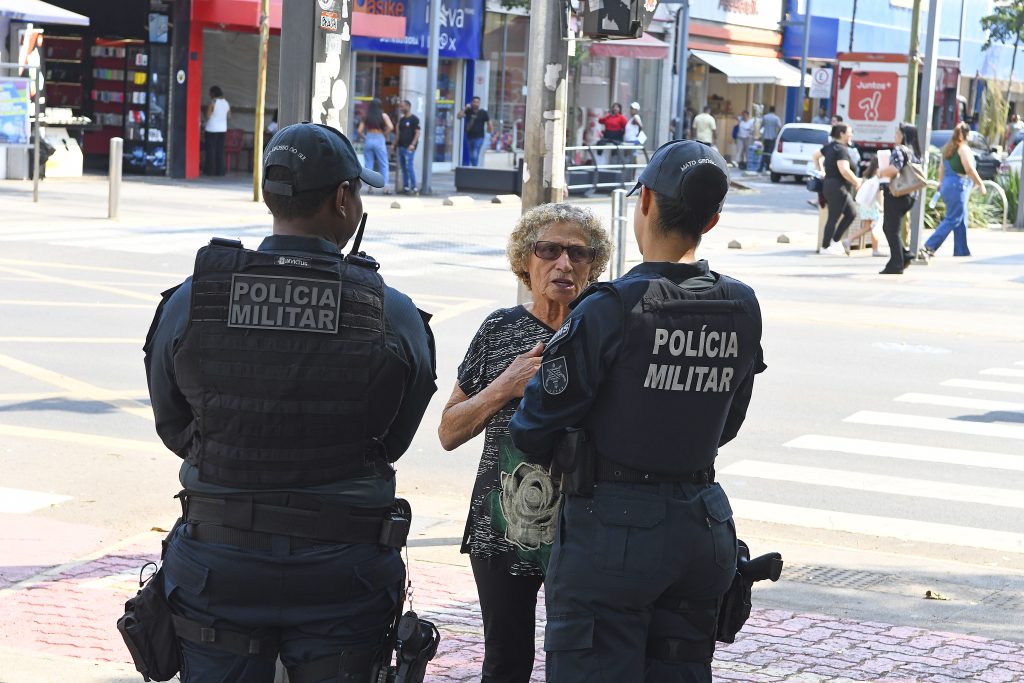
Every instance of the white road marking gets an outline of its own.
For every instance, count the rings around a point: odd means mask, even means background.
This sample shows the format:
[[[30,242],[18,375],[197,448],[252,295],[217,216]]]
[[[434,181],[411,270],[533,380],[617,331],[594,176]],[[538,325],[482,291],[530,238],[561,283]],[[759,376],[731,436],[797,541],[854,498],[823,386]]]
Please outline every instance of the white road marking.
[[[872,411],[860,411],[844,419],[845,422],[886,426],[993,437],[1020,439],[1024,440],[1024,426],[998,424],[903,414]]]
[[[986,375],[1019,378],[1024,378],[1024,369],[1008,368],[990,368],[979,371],[979,374]]]
[[[29,513],[40,509],[57,505],[71,499],[71,496],[44,492],[0,487],[0,513],[17,514]]]
[[[978,528],[886,517],[856,514],[732,498],[730,501],[736,517],[742,520],[766,522],[791,526],[844,532],[895,539],[911,542],[919,542],[989,549],[1001,552],[1024,553],[1024,534]]]
[[[818,451],[837,452],[878,457],[940,464],[997,469],[1024,472],[1024,456],[1018,456],[981,451],[928,446],[913,444],[809,434],[798,437],[784,444],[787,447]]]
[[[984,410],[1017,412],[1024,411],[1024,403],[999,401],[951,396],[920,393],[906,393],[893,400],[901,402]]]
[[[988,390],[993,391],[1015,393],[1024,393],[1024,384],[1002,382],[961,379],[951,379],[941,382],[941,385],[951,387]]]
[[[913,478],[897,477],[852,471],[794,465],[772,462],[741,460],[720,470],[720,474],[731,475],[805,484],[813,486],[824,486],[900,496],[935,499],[954,502],[990,505],[1012,508],[1024,508],[1024,495],[1015,490],[957,484]]]

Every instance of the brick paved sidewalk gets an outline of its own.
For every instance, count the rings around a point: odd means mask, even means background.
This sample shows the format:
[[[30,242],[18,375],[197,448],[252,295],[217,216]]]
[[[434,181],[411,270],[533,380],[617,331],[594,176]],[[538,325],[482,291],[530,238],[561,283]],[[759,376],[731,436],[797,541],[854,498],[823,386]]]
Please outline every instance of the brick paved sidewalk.
[[[949,683],[955,681],[1011,682],[1024,681],[1024,643],[993,640],[950,633],[776,610],[756,610],[736,643],[718,648],[715,665],[715,681],[774,682],[822,682]],[[134,593],[140,565],[155,558],[152,550],[159,546],[159,535],[155,534],[102,556],[58,568],[0,592],[0,649],[11,652],[69,657],[96,662],[128,663],[129,659],[114,625],[125,600]],[[443,639],[437,655],[428,670],[427,681],[478,681],[483,648],[482,633],[472,576],[469,567],[413,560],[413,608],[439,625]],[[532,680],[543,681],[543,651]],[[542,629],[538,625],[537,642],[542,643]]]

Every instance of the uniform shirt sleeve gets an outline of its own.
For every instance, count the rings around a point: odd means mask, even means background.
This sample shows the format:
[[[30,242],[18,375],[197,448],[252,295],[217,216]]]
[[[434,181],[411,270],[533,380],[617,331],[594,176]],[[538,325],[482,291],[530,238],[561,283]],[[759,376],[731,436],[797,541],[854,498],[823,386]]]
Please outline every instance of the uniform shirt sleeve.
[[[387,325],[387,343],[409,366],[404,396],[400,408],[383,442],[390,461],[394,462],[403,455],[410,445],[432,396],[436,390],[435,357],[434,339],[429,324],[429,315],[418,310],[409,297],[388,286],[385,295],[385,314]]]
[[[168,448],[183,459],[186,455],[195,430],[195,420],[193,411],[176,383],[173,364],[174,351],[187,326],[189,315],[191,279],[176,287],[163,293],[163,298],[157,309],[143,350],[147,379],[157,434]]]
[[[624,321],[624,315],[619,297],[612,292],[602,291],[589,296],[580,303],[545,348],[541,367],[528,384],[519,407],[509,425],[510,435],[517,448],[529,455],[532,462],[550,463],[552,449],[567,428],[580,426],[597,396],[604,378],[619,349]],[[560,375],[565,372],[564,387]]]

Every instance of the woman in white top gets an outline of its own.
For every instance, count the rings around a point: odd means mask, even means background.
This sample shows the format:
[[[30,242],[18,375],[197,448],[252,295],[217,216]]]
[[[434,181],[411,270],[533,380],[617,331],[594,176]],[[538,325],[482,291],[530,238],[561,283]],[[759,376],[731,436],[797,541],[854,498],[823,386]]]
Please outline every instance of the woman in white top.
[[[224,97],[221,89],[217,86],[212,86],[209,91],[211,100],[206,107],[206,122],[205,126],[206,144],[206,174],[213,176],[222,176],[226,174],[225,151],[225,140],[230,115],[230,105]]]
[[[639,114],[640,106],[638,102],[633,102],[630,106],[630,116],[624,130],[624,140],[625,144],[641,144],[639,137],[643,129],[642,119]]]

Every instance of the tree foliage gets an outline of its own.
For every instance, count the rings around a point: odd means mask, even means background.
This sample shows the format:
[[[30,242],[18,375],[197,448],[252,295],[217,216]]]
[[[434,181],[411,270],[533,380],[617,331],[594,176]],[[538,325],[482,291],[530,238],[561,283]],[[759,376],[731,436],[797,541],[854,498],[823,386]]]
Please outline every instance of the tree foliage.
[[[1024,42],[1024,0],[1012,0],[995,8],[993,13],[981,18],[980,22],[983,29],[988,32],[988,37],[983,47],[987,50],[996,42],[1010,45],[1015,43]]]

